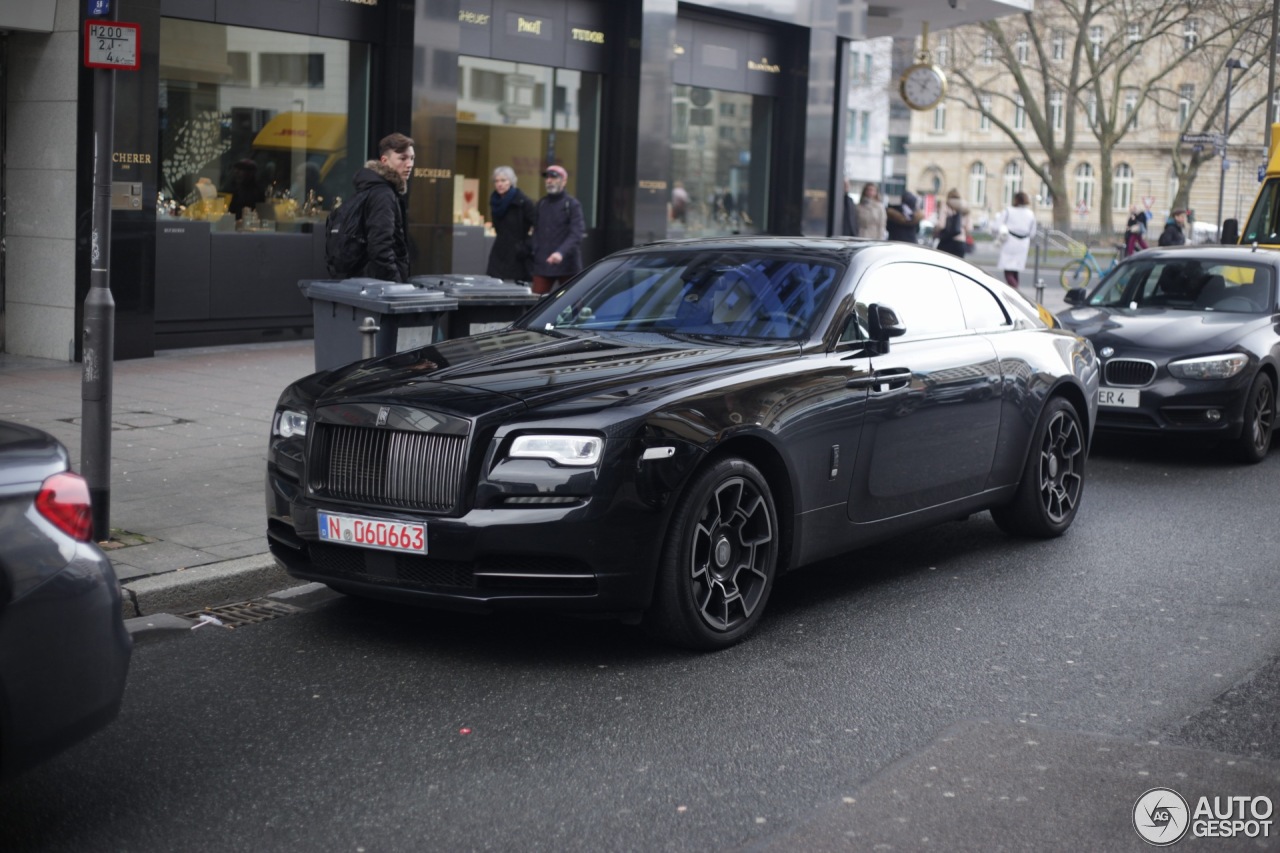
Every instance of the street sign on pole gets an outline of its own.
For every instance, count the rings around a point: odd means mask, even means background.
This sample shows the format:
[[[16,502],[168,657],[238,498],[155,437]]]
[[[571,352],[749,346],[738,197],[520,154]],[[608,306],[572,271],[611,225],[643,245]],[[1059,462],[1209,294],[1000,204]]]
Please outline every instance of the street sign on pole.
[[[1211,145],[1217,148],[1225,147],[1226,141],[1224,134],[1218,133],[1185,133],[1180,136],[1181,143],[1189,145]]]
[[[87,18],[104,18],[110,15],[111,0],[87,0]]]
[[[84,63],[85,67],[130,70],[137,70],[140,66],[140,24],[98,20],[91,20],[85,22],[85,40]]]

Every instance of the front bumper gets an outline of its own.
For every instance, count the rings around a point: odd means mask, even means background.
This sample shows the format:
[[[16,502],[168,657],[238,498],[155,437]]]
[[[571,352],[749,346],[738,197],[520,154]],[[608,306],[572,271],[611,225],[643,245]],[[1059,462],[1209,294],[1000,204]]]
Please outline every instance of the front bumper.
[[[1244,411],[1248,392],[1256,373],[1245,373],[1227,380],[1204,381],[1175,379],[1167,376],[1135,390],[1141,394],[1138,408],[1098,407],[1097,429],[1104,432],[1190,434],[1198,434],[1220,438],[1235,438],[1240,434],[1244,421]]]
[[[459,517],[440,517],[318,502],[303,497],[294,480],[269,464],[267,482],[269,549],[292,576],[365,596],[450,608],[486,612],[507,609],[546,609],[630,614],[644,610],[650,602],[662,541],[663,511],[632,500],[584,500],[573,506],[534,506],[472,510]],[[316,517],[319,510],[403,522],[426,523],[428,555],[409,554],[321,541]]]

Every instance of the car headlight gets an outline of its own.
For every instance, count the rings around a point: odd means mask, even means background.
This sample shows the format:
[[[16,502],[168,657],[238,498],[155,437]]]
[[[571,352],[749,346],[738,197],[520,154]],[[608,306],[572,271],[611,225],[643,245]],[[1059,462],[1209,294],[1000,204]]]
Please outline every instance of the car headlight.
[[[1239,353],[1230,353],[1170,362],[1168,366],[1171,375],[1182,379],[1213,380],[1228,379],[1240,373],[1248,365],[1249,357]]]
[[[307,435],[308,417],[305,413],[285,409],[278,412],[273,427],[273,434],[280,437],[287,438]]]
[[[514,439],[508,454],[508,458],[533,458],[546,459],[558,465],[574,467],[589,467],[597,464],[601,456],[603,448],[603,438],[594,436],[577,435],[533,434],[519,436]]]

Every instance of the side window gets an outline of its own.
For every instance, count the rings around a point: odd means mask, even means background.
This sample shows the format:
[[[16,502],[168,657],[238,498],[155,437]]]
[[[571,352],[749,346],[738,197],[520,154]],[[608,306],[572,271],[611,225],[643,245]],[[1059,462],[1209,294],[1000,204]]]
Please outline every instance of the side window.
[[[855,294],[859,316],[865,316],[866,307],[874,303],[886,304],[895,310],[906,331],[901,340],[967,333],[964,313],[949,271],[941,267],[916,263],[901,263],[886,266],[873,271],[859,284]]]
[[[1010,325],[1010,320],[998,299],[989,291],[979,283],[961,274],[953,273],[953,277],[964,315],[967,327],[974,330],[989,330]]]

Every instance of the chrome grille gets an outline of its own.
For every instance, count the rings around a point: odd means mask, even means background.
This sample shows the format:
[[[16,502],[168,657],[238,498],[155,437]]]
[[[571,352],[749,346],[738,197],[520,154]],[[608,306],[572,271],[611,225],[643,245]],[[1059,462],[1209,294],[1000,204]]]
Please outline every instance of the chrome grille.
[[[1111,359],[1104,365],[1104,377],[1106,385],[1115,386],[1139,387],[1149,384],[1154,380],[1156,372],[1156,366],[1150,361],[1131,359]]]
[[[337,500],[396,508],[445,513],[454,509],[459,502],[465,471],[466,436],[321,424],[317,424],[311,452],[310,483],[316,494]]]

